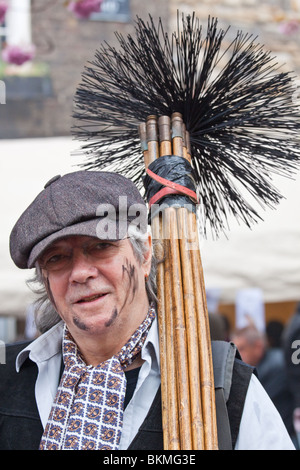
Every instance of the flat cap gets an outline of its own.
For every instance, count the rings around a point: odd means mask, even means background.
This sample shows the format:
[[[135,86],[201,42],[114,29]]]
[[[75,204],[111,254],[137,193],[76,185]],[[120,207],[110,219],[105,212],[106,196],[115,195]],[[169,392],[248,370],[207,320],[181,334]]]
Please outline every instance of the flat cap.
[[[127,234],[129,225],[133,224],[145,234],[147,230],[147,210],[144,200],[135,185],[128,179],[116,173],[96,171],[78,171],[52,178],[20,217],[12,230],[10,237],[10,254],[15,264],[21,269],[32,268],[39,257],[46,248],[56,240],[73,235],[86,235],[105,239],[116,240],[124,238]]]

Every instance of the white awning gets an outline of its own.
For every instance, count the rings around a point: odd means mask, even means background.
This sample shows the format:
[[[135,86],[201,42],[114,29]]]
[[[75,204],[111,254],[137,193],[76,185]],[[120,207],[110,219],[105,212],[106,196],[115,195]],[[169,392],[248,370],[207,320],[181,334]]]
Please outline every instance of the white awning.
[[[207,240],[201,242],[201,250],[205,276],[205,281],[207,289],[218,289],[220,293],[220,301],[234,303],[236,294],[239,289],[251,287],[261,287],[266,302],[288,301],[300,299],[300,216],[299,212],[300,192],[300,174],[296,180],[279,179],[277,184],[285,198],[276,210],[267,210],[264,215],[264,221],[257,224],[251,230],[232,221],[227,237],[221,236],[217,241]],[[78,170],[79,157],[71,156],[71,152],[79,148],[80,144],[69,137],[5,140],[0,141],[1,155],[1,182],[0,186],[2,214],[0,237],[0,314],[13,314],[22,315],[33,298],[25,282],[33,274],[29,271],[16,268],[10,258],[8,241],[10,232],[17,219],[44,186],[49,179],[56,175]]]

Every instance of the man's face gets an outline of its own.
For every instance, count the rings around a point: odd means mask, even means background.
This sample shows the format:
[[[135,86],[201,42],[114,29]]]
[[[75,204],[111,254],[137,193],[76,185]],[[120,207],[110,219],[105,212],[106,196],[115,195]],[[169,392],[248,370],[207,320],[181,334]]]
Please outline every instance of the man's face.
[[[233,337],[232,340],[236,346],[244,362],[250,365],[255,366],[259,363],[262,358],[264,351],[264,346],[262,340],[257,340],[250,343],[245,337],[241,336]]]
[[[85,236],[73,236],[65,238],[54,243],[49,247],[40,259],[40,263],[50,295],[58,313],[65,322],[74,339],[84,336],[96,336],[100,338],[111,333],[117,335],[115,339],[124,344],[123,337],[126,341],[144,319],[148,310],[148,300],[145,288],[145,274],[149,274],[151,261],[150,243],[148,239],[149,250],[144,262],[140,265],[135,256],[129,239],[117,241],[102,241],[97,238]]]

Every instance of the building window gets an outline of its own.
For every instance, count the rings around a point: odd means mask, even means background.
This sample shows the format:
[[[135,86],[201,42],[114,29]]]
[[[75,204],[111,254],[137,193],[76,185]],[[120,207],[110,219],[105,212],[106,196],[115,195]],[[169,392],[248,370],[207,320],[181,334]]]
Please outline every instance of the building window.
[[[91,20],[101,21],[118,22],[129,22],[131,17],[130,12],[129,0],[103,0],[101,7],[101,12],[93,13],[90,17]]]
[[[31,33],[31,0],[10,0],[9,4],[9,8],[6,15],[6,29],[5,33],[6,37],[6,43],[16,45],[27,45],[31,44],[32,40]]]

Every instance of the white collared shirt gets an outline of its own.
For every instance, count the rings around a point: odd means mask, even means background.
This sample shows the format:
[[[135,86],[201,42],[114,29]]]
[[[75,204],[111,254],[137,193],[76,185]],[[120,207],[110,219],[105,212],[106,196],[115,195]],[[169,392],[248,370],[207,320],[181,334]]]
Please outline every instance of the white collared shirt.
[[[240,426],[240,430],[235,449],[240,450],[292,450],[294,447],[278,412],[260,383],[254,375],[252,375],[247,394]],[[17,372],[28,356],[38,367],[38,375],[35,388],[36,401],[43,427],[46,425],[59,382],[62,356],[62,344],[63,322],[60,322],[33,342],[19,353],[16,362]],[[142,350],[142,358],[144,362],[140,370],[136,387],[133,395],[124,412],[122,437],[120,443],[120,450],[127,449],[145,418],[154,399],[160,384],[159,347],[157,319],[155,319],[152,325]]]

